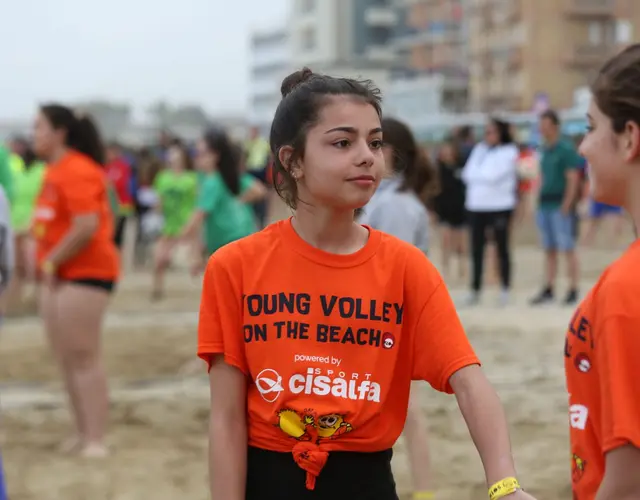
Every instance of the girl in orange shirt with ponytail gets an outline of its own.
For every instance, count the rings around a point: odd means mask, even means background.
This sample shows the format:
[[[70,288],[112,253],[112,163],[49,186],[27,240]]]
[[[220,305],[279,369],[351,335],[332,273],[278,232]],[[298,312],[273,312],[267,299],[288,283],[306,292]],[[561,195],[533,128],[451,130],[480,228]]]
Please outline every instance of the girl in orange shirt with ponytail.
[[[41,280],[40,310],[54,354],[60,365],[76,427],[75,435],[61,447],[67,451],[76,451],[86,456],[103,456],[106,452],[104,438],[108,407],[107,383],[100,346],[100,337],[104,315],[119,274],[118,254],[113,240],[114,226],[109,202],[107,178],[104,169],[104,153],[97,129],[89,117],[76,115],[70,108],[57,104],[41,106],[35,122],[34,135],[34,150],[47,164],[42,190],[37,201],[34,216],[33,231],[37,246],[37,259]]]

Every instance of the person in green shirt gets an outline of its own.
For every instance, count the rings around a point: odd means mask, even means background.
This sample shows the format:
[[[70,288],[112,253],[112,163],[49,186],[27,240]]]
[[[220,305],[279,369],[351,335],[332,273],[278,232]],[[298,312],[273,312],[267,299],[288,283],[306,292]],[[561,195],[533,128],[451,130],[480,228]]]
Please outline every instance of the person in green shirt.
[[[577,218],[576,205],[579,200],[579,168],[581,159],[572,142],[562,138],[560,132],[560,121],[558,115],[550,109],[540,116],[540,131],[544,141],[540,162],[541,181],[538,204],[537,221],[545,254],[546,270],[546,281],[541,292],[531,300],[531,305],[541,305],[554,301],[554,287],[556,278],[558,253],[564,253],[567,259],[570,287],[564,300],[565,305],[573,305],[578,300],[578,259],[575,251]]]
[[[15,152],[11,154],[9,158],[12,181],[13,197],[11,208],[11,224],[14,236],[15,260],[15,271],[9,286],[7,297],[7,310],[13,312],[25,310],[25,298],[24,287],[27,281],[33,281],[32,270],[34,264],[32,254],[31,224],[37,198],[40,192],[45,172],[45,165],[38,160],[26,141],[16,139],[13,145]]]
[[[263,184],[251,175],[240,171],[240,158],[241,152],[228,138],[223,131],[210,131],[197,144],[197,167],[203,174],[203,181],[200,188],[195,212],[181,234],[183,239],[195,242],[196,256],[193,269],[194,273],[201,268],[203,253],[197,249],[204,247],[205,255],[210,255],[226,244],[254,233],[258,228],[251,204],[264,199],[267,191]]]
[[[5,195],[10,205],[12,205],[14,198],[13,178],[11,168],[11,155],[9,150],[1,144],[0,146],[0,185],[4,189]]]
[[[174,141],[167,154],[167,167],[156,176],[153,187],[158,197],[159,202],[155,209],[162,215],[164,222],[161,236],[157,244],[154,267],[154,275],[152,299],[157,300],[162,298],[164,289],[164,274],[171,261],[176,245],[180,242],[179,238],[194,211],[198,192],[198,180],[193,168],[189,151],[181,141]]]

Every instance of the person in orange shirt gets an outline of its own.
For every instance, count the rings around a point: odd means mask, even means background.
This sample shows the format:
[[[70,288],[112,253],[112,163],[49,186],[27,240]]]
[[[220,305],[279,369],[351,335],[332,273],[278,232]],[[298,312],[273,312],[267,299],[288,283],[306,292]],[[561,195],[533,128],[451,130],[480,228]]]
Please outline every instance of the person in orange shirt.
[[[634,500],[640,498],[640,366],[637,359],[640,354],[640,241],[636,240],[617,261],[608,267],[577,309],[569,325],[565,345],[565,367],[569,400],[572,486],[574,500]],[[640,43],[629,47],[608,61],[599,72],[592,87],[592,99],[588,112],[589,130],[580,147],[580,153],[588,160],[592,196],[595,201],[623,207],[630,215],[637,230],[640,225]]]
[[[316,74],[306,68],[287,77],[282,84],[283,97],[273,120],[270,142],[275,161],[276,190],[294,211],[293,217],[222,247],[211,256],[204,276],[198,332],[198,355],[209,364],[211,401],[210,426],[210,485],[212,497],[228,500],[286,499],[344,499],[393,500],[398,498],[390,464],[392,449],[405,424],[412,380],[426,380],[437,390],[455,394],[484,464],[491,499],[532,499],[517,485],[505,417],[499,399],[480,368],[478,359],[467,339],[443,280],[422,251],[413,245],[356,222],[354,212],[368,204],[384,173],[380,97],[371,83]]]
[[[37,260],[41,281],[40,310],[53,351],[61,367],[78,435],[63,445],[64,450],[79,452],[86,456],[103,456],[106,452],[104,438],[108,407],[107,382],[100,349],[100,335],[104,315],[119,272],[118,254],[113,239],[114,230],[107,189],[107,178],[103,169],[104,155],[98,132],[89,117],[78,116],[70,109],[57,103],[41,107],[35,122],[34,133],[34,151],[48,164],[34,214],[33,231],[37,249]]]

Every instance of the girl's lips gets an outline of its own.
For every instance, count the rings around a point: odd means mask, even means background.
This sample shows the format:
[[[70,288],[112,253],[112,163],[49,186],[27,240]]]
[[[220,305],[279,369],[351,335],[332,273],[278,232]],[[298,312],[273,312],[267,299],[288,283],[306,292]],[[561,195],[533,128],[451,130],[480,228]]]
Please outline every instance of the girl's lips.
[[[363,187],[368,187],[374,184],[375,183],[375,179],[374,177],[366,176],[361,176],[363,177],[359,177],[351,179],[349,181]]]

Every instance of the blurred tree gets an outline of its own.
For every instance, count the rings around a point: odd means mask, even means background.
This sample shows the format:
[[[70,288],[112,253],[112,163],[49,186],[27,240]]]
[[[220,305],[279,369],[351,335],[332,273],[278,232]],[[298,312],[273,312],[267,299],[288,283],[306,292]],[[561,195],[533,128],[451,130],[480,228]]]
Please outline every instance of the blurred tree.
[[[163,100],[159,100],[151,104],[147,109],[147,113],[150,117],[153,124],[160,129],[164,129],[170,126],[173,110],[170,104]]]
[[[206,127],[210,120],[203,108],[198,105],[190,104],[186,104],[178,107],[171,113],[171,125],[185,125],[199,127]]]
[[[131,105],[124,103],[120,103],[103,100],[92,100],[75,106],[79,111],[84,112],[92,116],[97,123],[104,138],[108,140],[118,139],[120,134],[131,124]]]

